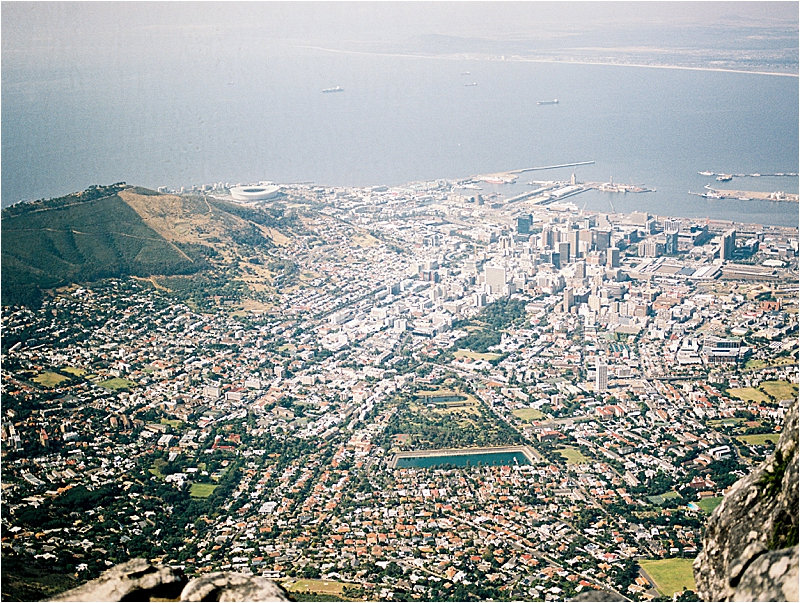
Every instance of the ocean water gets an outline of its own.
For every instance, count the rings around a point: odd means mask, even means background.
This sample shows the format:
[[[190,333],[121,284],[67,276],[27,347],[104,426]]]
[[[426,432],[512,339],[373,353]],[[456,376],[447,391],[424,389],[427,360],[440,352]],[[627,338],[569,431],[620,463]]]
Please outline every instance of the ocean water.
[[[593,65],[429,58],[334,52],[291,45],[254,52],[236,45],[210,53],[179,53],[166,62],[118,60],[77,69],[2,63],[2,203],[66,194],[96,183],[126,182],[150,187],[267,180],[337,186],[399,185],[412,180],[451,179],[528,167],[594,160],[593,165],[523,174],[515,185],[483,187],[509,196],[528,189],[527,180],[568,179],[573,171],[579,180],[644,184],[657,192],[634,195],[587,192],[571,199],[577,206],[604,211],[627,211],[798,226],[798,204],[709,200],[687,194],[715,181],[697,172],[766,173],[798,171],[798,78],[736,73]],[[797,177],[736,179],[719,188],[798,192]],[[342,86],[341,93],[322,94],[322,88]],[[537,105],[537,101],[558,98],[559,105]]]

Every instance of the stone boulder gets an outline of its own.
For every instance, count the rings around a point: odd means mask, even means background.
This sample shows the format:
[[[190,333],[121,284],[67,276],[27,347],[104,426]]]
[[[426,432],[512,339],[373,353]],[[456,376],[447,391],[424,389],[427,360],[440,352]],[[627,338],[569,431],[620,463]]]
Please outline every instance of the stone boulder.
[[[241,601],[266,602],[289,601],[288,595],[282,587],[261,577],[230,572],[217,572],[189,580],[178,570],[154,565],[143,559],[133,559],[106,570],[100,577],[74,589],[62,593],[50,600],[62,602],[70,601],[83,602],[156,601]]]
[[[177,599],[187,582],[182,573],[167,567],[156,566],[143,559],[132,559],[124,563],[119,564],[103,572],[100,577],[54,597],[51,601],[111,602],[118,601],[149,601],[153,597],[165,599]]]
[[[781,435],[774,454],[751,473],[734,484],[729,492],[708,520],[702,550],[693,564],[698,597],[707,601],[798,601],[798,433],[798,406],[796,402],[787,413]]]
[[[276,602],[289,600],[285,590],[273,582],[262,577],[245,575],[233,572],[217,572],[201,576],[191,581],[181,592],[180,600],[196,602],[203,601],[214,601],[233,602],[237,601],[258,602]]]

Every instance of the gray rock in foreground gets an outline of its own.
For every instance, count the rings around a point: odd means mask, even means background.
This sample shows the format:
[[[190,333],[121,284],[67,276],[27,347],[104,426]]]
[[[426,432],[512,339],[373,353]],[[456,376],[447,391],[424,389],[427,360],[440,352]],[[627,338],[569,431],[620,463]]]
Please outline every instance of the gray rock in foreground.
[[[134,559],[108,569],[98,578],[79,587],[60,594],[50,601],[105,602],[166,600],[183,601],[242,601],[265,602],[290,601],[286,591],[278,585],[264,578],[231,572],[219,572],[206,575],[189,581],[180,572],[167,567],[153,565],[143,559]]]
[[[782,433],[774,455],[747,476],[736,482],[709,519],[703,543],[703,549],[693,564],[698,596],[707,601],[798,601],[798,418],[798,406],[796,402],[787,413]]]
[[[216,572],[199,577],[191,581],[183,590],[180,597],[180,601],[218,601],[231,602],[235,601],[266,602],[289,601],[285,590],[273,582],[264,578],[256,576],[249,576],[232,572]]]
[[[143,559],[133,559],[104,571],[100,577],[74,589],[64,592],[50,600],[53,601],[111,602],[118,601],[149,601],[151,597],[172,599],[177,598],[187,581],[181,573],[167,567],[155,566]]]

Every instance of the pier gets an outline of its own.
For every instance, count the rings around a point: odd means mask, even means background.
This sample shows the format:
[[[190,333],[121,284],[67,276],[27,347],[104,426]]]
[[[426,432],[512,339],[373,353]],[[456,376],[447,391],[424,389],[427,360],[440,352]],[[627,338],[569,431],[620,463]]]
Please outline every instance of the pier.
[[[746,174],[738,173],[740,174],[726,173],[717,173],[709,171],[698,172],[699,175],[721,178],[725,181],[729,180],[735,177],[740,178],[751,177],[755,178],[760,177],[797,177],[798,173],[758,173]]]
[[[790,202],[798,203],[799,199],[798,194],[779,192],[744,191],[715,189],[706,184],[706,192],[702,193],[689,191],[688,194],[710,199],[750,201],[756,200],[763,201]]]
[[[481,181],[498,184],[509,183],[515,182],[519,174],[535,171],[539,171],[571,167],[595,164],[594,160],[589,161],[575,162],[556,165],[532,167],[476,176],[471,179],[474,181]]]

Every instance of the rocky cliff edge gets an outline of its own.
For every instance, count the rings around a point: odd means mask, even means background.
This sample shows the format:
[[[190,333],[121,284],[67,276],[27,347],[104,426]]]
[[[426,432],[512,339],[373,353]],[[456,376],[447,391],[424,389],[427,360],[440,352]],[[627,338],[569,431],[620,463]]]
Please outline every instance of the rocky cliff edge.
[[[774,454],[749,475],[736,482],[709,519],[704,537],[703,550],[694,562],[694,572],[698,596],[707,601],[799,601],[798,574],[798,406],[796,401],[787,413],[782,432]]]

